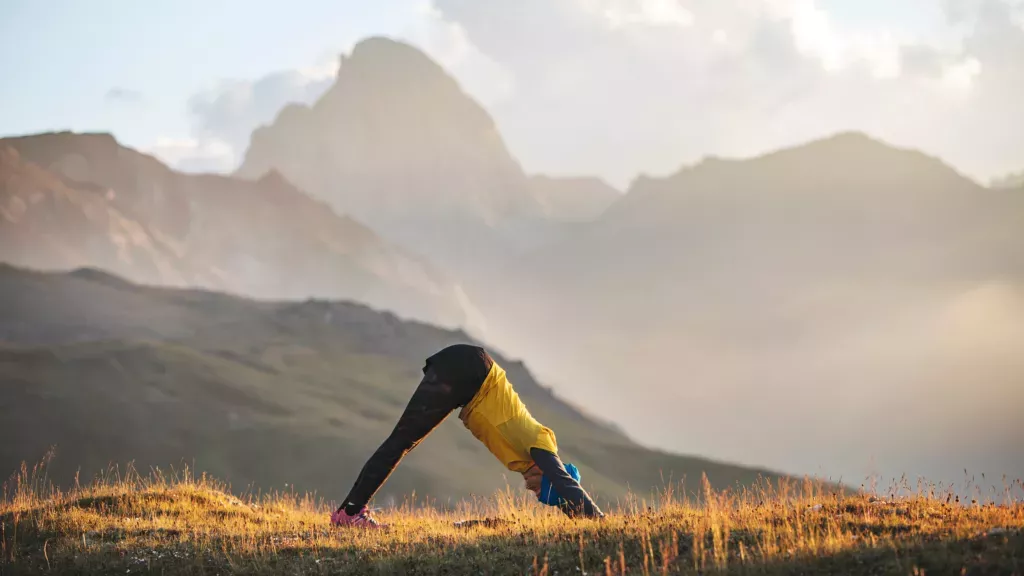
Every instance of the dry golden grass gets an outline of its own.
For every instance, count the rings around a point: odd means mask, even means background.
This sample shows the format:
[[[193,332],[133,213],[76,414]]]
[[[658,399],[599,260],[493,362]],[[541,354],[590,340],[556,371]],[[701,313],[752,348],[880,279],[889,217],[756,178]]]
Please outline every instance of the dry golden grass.
[[[740,494],[714,493],[705,485],[699,505],[667,490],[654,501],[630,500],[602,521],[569,521],[553,510],[507,492],[445,512],[396,508],[377,515],[391,526],[382,532],[331,528],[328,523],[329,506],[312,497],[289,493],[234,497],[219,483],[185,473],[171,478],[156,472],[145,478],[133,473],[108,478],[63,493],[49,486],[42,473],[24,470],[6,486],[0,510],[2,549],[0,574],[40,573],[181,574],[269,573],[278,574],[622,574],[707,573],[1022,574],[1024,567],[1024,492],[1019,481],[1006,487],[1000,503],[959,503],[951,497],[922,493],[876,496],[831,493],[810,482],[795,487],[763,485]],[[456,528],[456,519],[503,518],[509,522],[491,527]]]

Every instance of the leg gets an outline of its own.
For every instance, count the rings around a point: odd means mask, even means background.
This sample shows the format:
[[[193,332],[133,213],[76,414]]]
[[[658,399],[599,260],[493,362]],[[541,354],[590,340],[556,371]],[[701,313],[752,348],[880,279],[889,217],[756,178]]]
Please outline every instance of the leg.
[[[604,515],[579,483],[566,470],[563,464],[557,455],[546,450],[533,448],[530,453],[536,464],[551,483],[554,489],[567,503],[559,508],[568,516],[573,517],[581,514],[586,517],[603,517]]]
[[[354,514],[363,508],[387,479],[402,458],[413,449],[433,430],[441,423],[456,406],[452,387],[446,383],[439,381],[434,370],[428,369],[392,432],[365,464],[342,506],[347,514]]]

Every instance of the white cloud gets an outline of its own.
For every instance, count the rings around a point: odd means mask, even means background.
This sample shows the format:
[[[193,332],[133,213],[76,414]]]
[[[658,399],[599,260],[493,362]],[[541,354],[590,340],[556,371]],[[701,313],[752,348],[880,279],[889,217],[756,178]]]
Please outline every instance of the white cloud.
[[[120,87],[114,87],[107,91],[105,95],[105,100],[109,102],[116,103],[138,104],[144,101],[144,97],[142,93],[136,90]]]
[[[731,156],[754,154],[842,130],[863,130],[902,146],[911,146],[938,155],[980,180],[1024,166],[1024,133],[1005,130],[1005,125],[1024,124],[1024,111],[1017,101],[1024,88],[1024,32],[1019,23],[1024,7],[1020,0],[941,0],[950,19],[926,29],[903,22],[850,22],[832,15],[820,0],[685,0],[654,3],[601,0],[548,1],[521,0],[512,5],[456,0],[433,0],[446,21],[459,24],[476,48],[512,75],[516,93],[491,109],[511,149],[530,171],[597,174],[623,186],[639,172],[662,174],[708,154]],[[671,8],[686,12],[672,26]],[[459,80],[469,82],[472,74],[459,72]],[[943,14],[936,6],[928,16]]]
[[[309,83],[320,83],[333,81],[338,72],[338,59],[336,54],[331,53],[324,57],[317,63],[297,69],[299,76]],[[303,95],[307,98],[313,94],[307,94]],[[311,91],[315,94],[316,90]]]
[[[159,137],[155,143],[142,150],[153,155],[165,163],[180,170],[191,172],[225,172],[233,169],[235,161],[235,152],[231,145],[215,138],[199,139],[187,137],[185,138]]]
[[[1006,125],[1024,122],[1017,95],[1024,92],[1024,3],[1019,0],[942,0],[950,24],[926,37],[897,23],[852,26],[829,13],[818,0],[522,0],[512,4],[456,0],[420,0],[406,7],[398,36],[422,49],[458,79],[465,90],[491,111],[511,149],[529,171],[563,174],[597,174],[623,187],[639,173],[666,173],[706,155],[749,155],[842,130],[861,129],[899,145],[917,147],[939,155],[978,178],[1019,170],[1024,163],[1024,134],[1005,130]],[[252,130],[270,121],[287,102],[311,103],[331,84],[337,69],[336,53],[306,67],[253,79],[225,81],[193,97],[188,106],[194,122],[192,136],[204,150],[221,146],[201,144],[211,139],[229,147],[232,165],[242,157]]]
[[[216,142],[216,147],[227,145],[236,165],[248,145],[250,135],[255,128],[271,122],[285,105],[292,103],[312,103],[331,85],[337,70],[337,62],[332,65],[324,62],[307,68],[272,73],[256,80],[225,80],[210,89],[192,96],[187,105],[193,121],[193,137],[203,144],[207,142]]]
[[[599,10],[611,29],[632,25],[669,26],[687,27],[693,24],[694,15],[682,5],[679,0],[606,0],[597,2],[590,2],[591,8]]]
[[[981,72],[981,62],[972,56],[962,61],[945,67],[942,74],[942,82],[952,90],[959,94],[962,94],[970,90],[976,78]]]
[[[147,149],[170,166],[188,172],[231,172],[236,168],[248,145],[250,135],[254,129],[273,120],[283,107],[290,103],[312,103],[330,86],[337,72],[337,61],[324,60],[296,70],[272,73],[256,80],[223,80],[216,85],[192,96],[186,105],[192,120],[192,135],[184,138],[161,137]]]
[[[816,0],[759,0],[752,3],[760,9],[742,11],[749,17],[770,22],[777,26],[788,28],[792,38],[793,45],[802,56],[818,62],[826,72],[833,73],[859,66],[865,68],[876,78],[890,78],[899,75],[900,47],[910,39],[890,29],[848,29],[838,24]]]
[[[827,14],[812,0],[804,0],[796,2],[786,2],[785,18],[789,20],[795,45],[801,53],[818,59],[826,70],[833,71],[841,68],[849,57],[844,40],[834,28]]]

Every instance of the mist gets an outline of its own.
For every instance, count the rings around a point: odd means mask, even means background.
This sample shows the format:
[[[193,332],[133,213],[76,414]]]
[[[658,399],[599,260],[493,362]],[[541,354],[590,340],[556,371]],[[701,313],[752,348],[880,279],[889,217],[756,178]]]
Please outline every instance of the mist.
[[[641,180],[595,222],[521,261],[523,268],[503,279],[514,286],[481,305],[490,312],[495,341],[522,355],[575,404],[616,421],[640,441],[672,450],[836,479],[855,485],[905,476],[961,486],[982,473],[995,487],[1024,473],[1024,426],[1016,415],[1024,405],[1024,305],[1022,286],[1024,193],[983,189],[937,159],[850,133],[752,158],[727,160],[711,159],[666,178]]]
[[[1024,425],[1018,415],[1024,405],[1024,291],[1021,284],[994,281],[968,285],[937,287],[901,287],[860,284],[833,285],[776,299],[750,295],[749,307],[740,315],[711,298],[665,311],[666,318],[652,314],[622,325],[597,325],[571,313],[571,295],[553,301],[535,293],[528,298],[532,305],[550,303],[531,325],[546,327],[507,335],[540,375],[571,401],[620,425],[638,441],[665,449],[822,477],[857,485],[906,477],[961,487],[972,477],[989,479],[985,489],[1024,474]],[[619,302],[642,301],[650,294],[622,290]]]

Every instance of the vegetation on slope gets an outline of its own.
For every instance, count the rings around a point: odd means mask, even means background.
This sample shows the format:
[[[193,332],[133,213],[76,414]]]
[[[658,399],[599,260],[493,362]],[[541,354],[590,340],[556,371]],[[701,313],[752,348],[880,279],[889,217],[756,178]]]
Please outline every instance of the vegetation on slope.
[[[454,512],[443,514],[434,509],[392,508],[379,515],[391,525],[381,532],[331,528],[326,518],[331,505],[306,494],[276,493],[236,498],[214,481],[189,474],[109,477],[90,486],[61,493],[49,487],[41,474],[24,471],[7,486],[0,509],[2,545],[1,573],[215,574],[230,573],[435,574],[439,573],[536,574],[798,573],[937,574],[1021,574],[1024,563],[1024,493],[1019,482],[1007,488],[1000,503],[961,503],[930,491],[874,496],[833,493],[809,483],[799,486],[763,484],[740,493],[713,492],[705,482],[703,505],[696,506],[667,489],[657,501],[630,500],[602,521],[569,521],[551,510],[505,493],[463,504]],[[491,520],[471,527],[456,527],[453,522],[469,518]]]
[[[0,442],[0,478],[16,469],[21,461],[35,461],[54,444],[58,454],[50,469],[51,478],[67,487],[78,471],[87,480],[112,463],[124,465],[133,460],[140,469],[186,464],[230,483],[233,490],[297,488],[341,499],[366,459],[389,434],[419,380],[424,359],[443,346],[470,339],[463,334],[408,321],[355,304],[322,301],[260,302],[209,292],[141,287],[92,269],[66,274],[43,274],[0,266],[0,409],[0,438],[17,438],[16,442]],[[769,472],[644,449],[619,432],[579,412],[536,382],[524,365],[496,354],[534,415],[556,432],[562,457],[580,467],[586,487],[603,503],[612,503],[631,489],[641,493],[663,485],[663,479],[697,479],[705,472],[717,489],[750,483]],[[410,493],[436,498],[442,505],[523,481],[506,469],[452,416],[404,460],[377,497],[378,504],[401,500]]]

